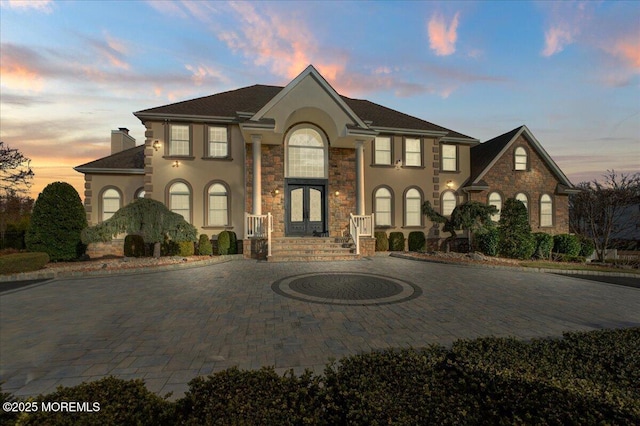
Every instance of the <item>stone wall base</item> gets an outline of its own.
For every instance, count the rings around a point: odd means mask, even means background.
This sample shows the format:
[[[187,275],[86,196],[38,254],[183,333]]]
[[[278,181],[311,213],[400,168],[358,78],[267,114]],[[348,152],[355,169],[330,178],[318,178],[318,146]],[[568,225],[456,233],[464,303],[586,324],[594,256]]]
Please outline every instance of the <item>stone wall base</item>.
[[[124,257],[124,240],[119,239],[115,239],[109,242],[90,243],[87,248],[86,253],[90,259],[94,259],[101,258],[107,256]]]
[[[363,257],[369,257],[375,255],[375,247],[376,239],[371,237],[360,237],[360,255]]]
[[[242,241],[242,253],[244,259],[251,259],[266,260],[267,256],[267,239],[246,239]]]

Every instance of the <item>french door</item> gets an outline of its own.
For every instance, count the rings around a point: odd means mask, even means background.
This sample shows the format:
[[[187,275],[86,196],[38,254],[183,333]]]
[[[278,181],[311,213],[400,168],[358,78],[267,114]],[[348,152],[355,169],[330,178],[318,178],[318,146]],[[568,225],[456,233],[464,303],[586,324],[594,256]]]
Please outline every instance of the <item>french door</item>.
[[[292,181],[287,184],[286,197],[286,232],[287,236],[304,236],[326,232],[326,183],[316,183],[296,181]]]

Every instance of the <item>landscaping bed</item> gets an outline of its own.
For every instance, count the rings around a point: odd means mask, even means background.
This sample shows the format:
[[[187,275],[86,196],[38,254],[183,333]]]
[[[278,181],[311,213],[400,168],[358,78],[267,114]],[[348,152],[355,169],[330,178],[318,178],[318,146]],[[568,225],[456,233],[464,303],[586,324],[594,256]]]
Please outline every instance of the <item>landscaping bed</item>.
[[[299,376],[290,372],[280,377],[271,367],[249,372],[231,368],[212,375],[193,379],[185,396],[174,402],[148,391],[141,380],[123,380],[111,377],[72,387],[60,387],[56,392],[31,399],[38,406],[65,401],[81,401],[99,404],[99,410],[91,412],[0,412],[0,423],[10,425],[135,424],[144,425],[205,424],[352,425],[415,424],[457,425],[462,424],[602,424],[635,425],[640,421],[640,327],[626,329],[568,333],[561,339],[535,339],[527,343],[510,338],[485,338],[455,341],[450,349],[435,345],[419,349],[393,349],[350,356],[329,364],[322,375],[306,372]],[[10,394],[2,393],[3,406],[18,407],[21,401]]]

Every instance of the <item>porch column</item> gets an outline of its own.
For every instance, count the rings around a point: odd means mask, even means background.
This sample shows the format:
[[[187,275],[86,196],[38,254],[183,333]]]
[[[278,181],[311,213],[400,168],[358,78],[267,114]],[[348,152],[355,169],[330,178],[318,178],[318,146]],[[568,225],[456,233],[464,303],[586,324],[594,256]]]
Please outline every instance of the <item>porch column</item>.
[[[356,205],[357,215],[365,215],[365,196],[364,173],[364,140],[357,140],[356,143]]]
[[[257,215],[261,215],[261,144],[261,135],[251,135],[253,156],[253,185],[252,192],[253,190],[252,205],[252,214]]]

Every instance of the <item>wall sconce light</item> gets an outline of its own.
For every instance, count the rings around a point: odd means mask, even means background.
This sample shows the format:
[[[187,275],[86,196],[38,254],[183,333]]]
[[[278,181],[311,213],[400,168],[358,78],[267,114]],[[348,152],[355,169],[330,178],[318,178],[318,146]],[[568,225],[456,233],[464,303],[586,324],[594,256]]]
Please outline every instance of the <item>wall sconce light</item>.
[[[172,167],[179,167],[180,163],[178,160],[175,160],[172,165]]]
[[[398,159],[395,164],[396,169],[399,170],[402,166],[402,160],[400,159]]]
[[[340,195],[340,192],[339,191],[335,191],[335,195],[338,196]]]
[[[159,140],[155,140],[152,145],[155,151],[159,151],[158,150],[161,146],[161,144]]]
[[[448,180],[446,184],[447,188],[451,189],[452,187],[453,189],[454,184],[452,180]]]
[[[274,197],[278,195],[279,193],[279,189],[277,188],[273,189],[271,192],[272,196],[274,196]]]

